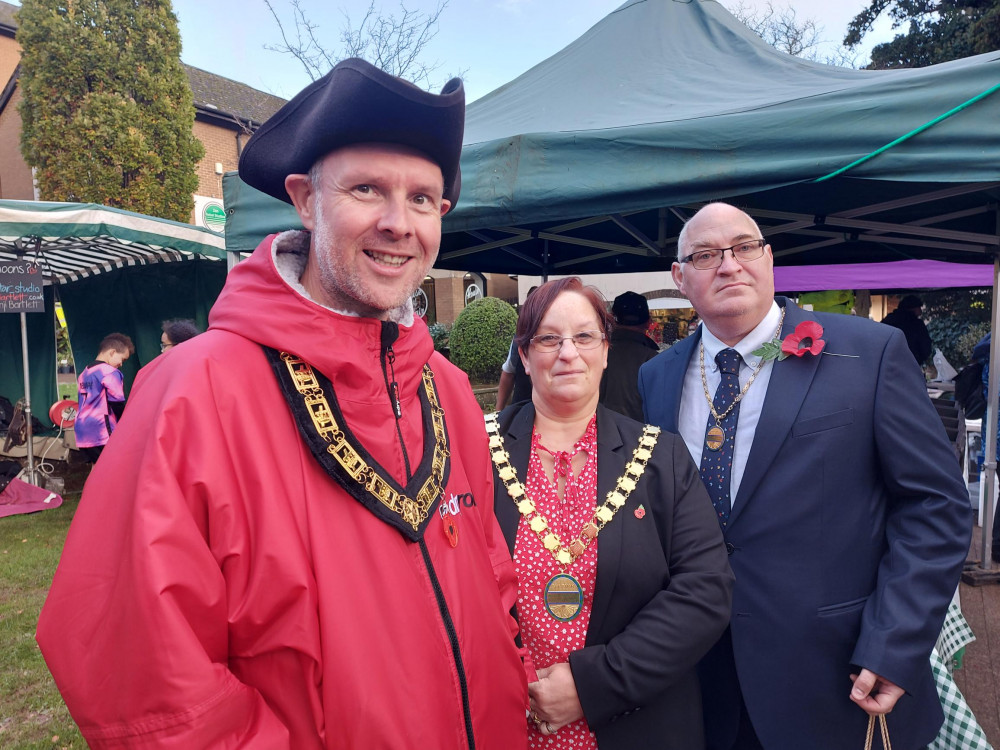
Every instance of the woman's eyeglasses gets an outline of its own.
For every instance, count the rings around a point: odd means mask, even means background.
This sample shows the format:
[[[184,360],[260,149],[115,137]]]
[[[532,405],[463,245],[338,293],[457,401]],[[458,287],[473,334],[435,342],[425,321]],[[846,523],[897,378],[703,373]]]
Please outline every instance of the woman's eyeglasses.
[[[561,347],[563,342],[570,339],[578,350],[586,350],[596,348],[603,342],[605,337],[602,332],[594,330],[579,332],[571,336],[564,337],[554,334],[543,334],[532,337],[529,342],[539,351],[548,352],[558,351]]]

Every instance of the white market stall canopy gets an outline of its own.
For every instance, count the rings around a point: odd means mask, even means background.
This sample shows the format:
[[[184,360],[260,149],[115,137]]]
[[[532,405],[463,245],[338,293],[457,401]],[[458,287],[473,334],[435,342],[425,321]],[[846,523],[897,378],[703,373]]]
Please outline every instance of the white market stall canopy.
[[[37,257],[43,268],[45,284],[65,284],[117,268],[190,259],[196,255],[208,258],[225,259],[225,237],[203,228],[92,204],[81,204],[0,200],[0,261]]]
[[[1,200],[0,205],[0,267],[7,261],[26,260],[38,264],[43,273],[45,312],[24,314],[30,365],[30,391],[37,408],[33,412],[45,423],[48,406],[56,400],[55,301],[62,301],[76,363],[85,365],[95,357],[100,340],[114,330],[131,336],[137,351],[122,368],[128,386],[139,368],[158,354],[161,321],[172,318],[193,318],[203,327],[208,313],[224,282],[226,271],[224,237],[207,229],[98,205]],[[15,402],[25,393],[25,380],[21,364],[22,352],[20,315],[0,313],[0,394]]]

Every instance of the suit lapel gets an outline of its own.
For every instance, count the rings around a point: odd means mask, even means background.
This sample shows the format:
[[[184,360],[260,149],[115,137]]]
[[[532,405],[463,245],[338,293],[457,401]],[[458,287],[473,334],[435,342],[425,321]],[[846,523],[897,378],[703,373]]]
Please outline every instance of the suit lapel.
[[[793,425],[815,376],[822,355],[814,356],[808,354],[800,358],[792,356],[782,361],[775,361],[762,410],[740,487],[728,526],[732,528],[774,461]],[[789,300],[778,297],[778,303],[786,309],[781,334],[782,339],[792,332],[799,323],[805,320],[815,320],[815,316],[803,310]]]
[[[595,590],[588,635],[601,633],[601,627],[615,588],[622,550],[624,521],[622,517],[626,510],[622,508],[610,522],[604,526],[598,537],[598,560]],[[596,503],[599,507],[616,484],[618,477],[623,473],[626,462],[626,451],[617,424],[609,412],[599,405],[597,412],[597,423],[598,481]]]
[[[660,355],[665,358],[664,365],[661,369],[663,380],[660,390],[655,396],[663,399],[663,409],[658,426],[669,432],[679,433],[678,425],[683,383],[691,356],[701,342],[701,329],[700,325],[694,334],[682,340]]]
[[[527,403],[514,417],[504,438],[504,444],[511,463],[515,469],[520,482],[526,483],[534,418],[534,407]],[[498,478],[494,475],[494,481],[498,486],[499,491],[495,496],[495,511],[510,552],[513,555],[519,521],[521,517],[514,502],[503,487]]]

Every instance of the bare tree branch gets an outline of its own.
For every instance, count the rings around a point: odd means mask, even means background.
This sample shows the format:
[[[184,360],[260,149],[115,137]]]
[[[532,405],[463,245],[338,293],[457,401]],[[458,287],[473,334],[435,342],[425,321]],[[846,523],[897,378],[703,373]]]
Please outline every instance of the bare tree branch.
[[[284,23],[271,0],[263,0],[277,25],[282,40],[281,44],[267,45],[267,49],[291,55],[301,63],[309,76],[314,80],[325,74],[338,62],[349,57],[360,57],[391,74],[425,86],[429,84],[432,73],[439,67],[438,63],[428,64],[420,60],[421,54],[437,33],[439,19],[448,4],[448,0],[440,0],[435,9],[427,13],[411,10],[401,0],[398,15],[383,15],[373,0],[356,26],[344,11],[344,24],[341,30],[339,49],[329,49],[319,41],[320,27],[310,21],[302,5],[303,0],[287,0],[292,15],[293,33]]]
[[[831,55],[821,56],[818,48],[822,41],[823,27],[810,17],[800,21],[794,8],[776,9],[772,2],[768,1],[765,8],[756,8],[748,5],[746,0],[739,0],[738,4],[729,8],[730,13],[771,46],[790,55],[813,61],[844,67],[858,67],[855,53],[842,47],[837,50]]]

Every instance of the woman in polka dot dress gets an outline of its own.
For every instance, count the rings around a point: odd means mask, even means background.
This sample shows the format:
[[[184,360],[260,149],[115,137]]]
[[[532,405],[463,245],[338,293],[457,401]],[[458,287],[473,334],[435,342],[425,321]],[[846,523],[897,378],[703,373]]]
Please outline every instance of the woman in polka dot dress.
[[[528,300],[519,318],[516,342],[533,386],[532,401],[515,404],[487,421],[494,466],[495,510],[520,576],[517,612],[523,645],[529,650],[530,748],[623,750],[641,747],[688,750],[704,748],[700,693],[694,666],[727,627],[733,578],[711,503],[682,441],[598,405],[599,385],[609,355],[611,319],[601,294],[574,277],[542,284]]]

